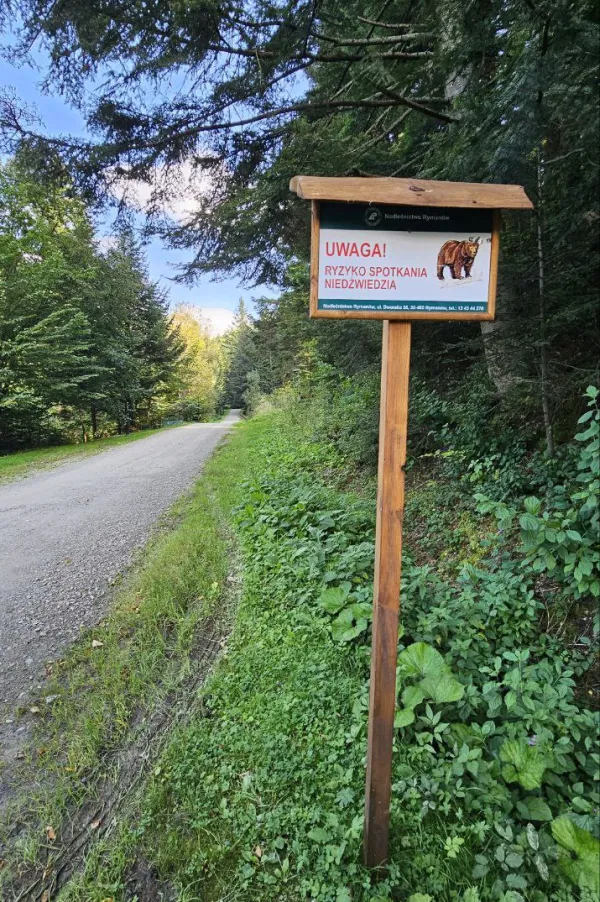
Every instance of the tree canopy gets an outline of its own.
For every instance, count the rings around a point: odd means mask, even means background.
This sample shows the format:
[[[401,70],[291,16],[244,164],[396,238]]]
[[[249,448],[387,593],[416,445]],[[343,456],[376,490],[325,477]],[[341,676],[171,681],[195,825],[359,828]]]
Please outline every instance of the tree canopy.
[[[142,254],[131,232],[125,228],[111,248],[101,251],[85,206],[65,184],[39,184],[16,159],[0,166],[0,446],[10,447],[63,437],[70,430],[96,431],[115,425],[121,431],[154,421],[172,394],[181,348],[177,330],[173,328],[163,293],[147,277]]]
[[[457,0],[367,3],[315,2],[121,3],[24,0],[19,45],[9,53],[25,61],[33,46],[44,46],[50,56],[46,83],[78,105],[88,120],[90,139],[43,138],[15,97],[4,94],[0,124],[7,147],[17,147],[33,161],[61,160],[82,189],[101,196],[115,180],[145,179],[154,187],[154,226],[177,247],[193,251],[183,276],[192,280],[201,273],[238,274],[249,284],[275,284],[284,290],[280,302],[262,304],[262,334],[287,332],[289,347],[299,348],[312,333],[298,315],[292,328],[291,310],[307,301],[308,208],[287,190],[290,176],[303,172],[320,175],[404,176],[522,183],[536,204],[535,215],[505,216],[497,322],[482,329],[445,327],[415,330],[419,361],[434,360],[451,348],[455,362],[484,361],[493,390],[502,398],[518,396],[521,410],[543,421],[549,453],[553,453],[553,420],[566,414],[575,384],[579,389],[593,371],[598,331],[596,304],[597,248],[597,60],[598,13],[594,3],[541,0],[496,0],[466,4]],[[327,358],[347,372],[378,363],[373,328],[360,324],[336,330],[321,328],[318,341]],[[198,174],[195,209],[183,223],[159,214],[183,168]],[[253,366],[268,387],[275,384],[259,353]],[[15,11],[5,0],[5,15]],[[591,340],[580,342],[583,329]]]

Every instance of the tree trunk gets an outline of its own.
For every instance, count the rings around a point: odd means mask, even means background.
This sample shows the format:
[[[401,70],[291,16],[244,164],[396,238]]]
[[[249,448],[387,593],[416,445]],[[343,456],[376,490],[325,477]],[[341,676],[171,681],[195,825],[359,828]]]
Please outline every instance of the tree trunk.
[[[481,322],[481,332],[488,375],[501,399],[507,396],[519,381],[511,355],[506,353],[506,337],[509,326],[506,304],[502,304],[503,292],[499,289],[497,301],[497,314],[495,322]],[[446,77],[444,91],[445,98],[452,101],[466,90],[469,80],[472,75],[472,65],[459,72],[450,72]],[[453,35],[457,28],[461,28],[449,10],[445,9],[442,3],[439,8],[442,19],[442,44],[445,48],[456,39]]]
[[[543,168],[544,164],[540,154],[538,161],[538,194],[537,227],[538,270],[539,292],[540,355],[539,365],[540,369],[540,380],[541,402],[545,432],[547,452],[550,458],[555,457],[555,448],[550,410],[548,383],[548,348],[546,322],[545,297],[545,269],[543,223],[543,185],[544,179]]]
[[[517,334],[519,330],[512,321],[512,312],[516,305],[515,296],[519,297],[509,273],[500,269],[499,276],[496,309],[496,319],[492,322],[482,322],[480,326],[488,375],[500,399],[504,399],[518,387],[528,376],[521,345],[521,337]]]
[[[93,439],[96,439],[97,433],[97,411],[96,406],[92,403],[90,412],[91,418],[92,431],[92,435]]]
[[[506,337],[507,321],[496,317],[494,322],[484,322],[480,323],[487,370],[490,380],[493,384],[499,397],[504,399],[519,382],[519,378],[506,351]]]

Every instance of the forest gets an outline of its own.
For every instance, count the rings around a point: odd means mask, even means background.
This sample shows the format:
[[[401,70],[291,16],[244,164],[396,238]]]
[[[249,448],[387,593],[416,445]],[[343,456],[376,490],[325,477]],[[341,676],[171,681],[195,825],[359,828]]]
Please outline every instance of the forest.
[[[432,368],[447,373],[446,388],[476,381],[497,415],[506,416],[534,444],[541,428],[549,458],[570,435],[596,362],[598,256],[596,83],[596,10],[592,4],[487,3],[465,9],[458,3],[387,4],[384,16],[367,7],[281,3],[248,19],[225,5],[203,10],[197,32],[192,14],[161,3],[160,11],[134,13],[117,3],[111,22],[90,7],[34,0],[25,6],[21,40],[9,53],[23,62],[34,38],[49,48],[49,81],[77,103],[93,72],[111,71],[110,87],[94,93],[87,114],[98,140],[45,138],[34,129],[31,114],[8,90],[0,98],[0,125],[6,150],[18,149],[27,175],[22,182],[3,175],[6,211],[21,206],[39,181],[65,171],[87,203],[102,203],[116,168],[121,178],[152,181],[153,227],[177,246],[193,248],[195,256],[180,277],[192,280],[195,273],[237,273],[250,284],[279,286],[278,301],[258,301],[256,330],[248,344],[250,383],[267,393],[292,378],[311,341],[320,360],[362,384],[378,366],[378,332],[369,325],[330,326],[306,321],[308,209],[287,190],[290,177],[302,172],[321,175],[391,175],[522,184],[536,205],[535,216],[505,215],[497,320],[481,326],[415,328],[414,374],[436,383]],[[90,394],[110,394],[113,420],[127,421],[132,403],[148,410],[147,399],[161,379],[166,385],[173,349],[167,340],[148,372],[116,376],[110,389],[75,363],[71,379]],[[182,225],[161,213],[161,202],[175,189],[182,162],[205,175],[193,214]],[[62,261],[91,242],[83,199],[65,199],[52,215],[75,218],[71,246],[59,248]],[[136,91],[160,85],[167,71],[182,83],[166,101],[138,100]],[[92,335],[111,326],[93,323],[82,285],[73,283],[74,296],[60,302],[86,316]],[[159,297],[138,304],[137,319],[151,318],[162,302]],[[75,356],[94,358],[96,370],[107,364],[84,347],[72,349]],[[53,182],[41,191],[57,199],[66,188]],[[48,220],[30,241],[40,243],[52,228]],[[97,267],[118,264],[114,253],[94,262]],[[65,313],[47,328],[68,330]],[[127,60],[127,73],[118,74],[114,64],[119,57]],[[195,78],[196,94],[186,92],[185,78]],[[42,278],[42,268],[28,267],[24,272]],[[17,236],[20,223],[2,224]]]
[[[24,0],[19,41],[6,52],[24,63],[35,41],[48,51],[46,81],[84,113],[91,137],[46,136],[13,92],[0,93],[0,133],[6,155],[0,173],[0,449],[9,450],[179,421],[210,419],[226,408],[242,408],[247,419],[207,471],[201,502],[230,525],[240,558],[233,576],[224,577],[229,546],[212,538],[218,560],[201,593],[205,600],[220,582],[244,583],[225,653],[196,711],[167,744],[130,821],[94,856],[61,901],[127,899],[132,865],[142,852],[174,899],[269,902],[590,902],[599,898],[598,599],[600,595],[599,402],[598,6],[586,0],[345,0],[260,0],[93,4],[85,0]],[[288,189],[298,174],[408,177],[523,185],[535,209],[503,213],[495,322],[421,322],[413,324],[405,528],[389,863],[373,876],[361,864],[381,354],[381,323],[313,320],[308,317],[310,209]],[[114,174],[153,186],[147,228],[192,256],[179,278],[236,276],[256,292],[253,313],[240,306],[233,331],[217,341],[190,309],[173,310],[146,273],[142,248],[127,220],[108,249],[94,233],[94,216],[110,207]],[[193,211],[183,223],[164,212],[186,166],[200,177]],[[164,611],[165,635],[180,636],[171,601]],[[198,579],[188,554],[178,579]],[[125,718],[117,702],[106,705],[101,717]],[[128,651],[118,673],[135,670],[134,652]],[[188,617],[197,594],[185,593],[180,607]]]
[[[237,319],[225,340],[215,337],[201,316],[182,305],[171,311],[163,290],[147,275],[143,245],[129,221],[120,222],[116,237],[103,240],[94,230],[92,213],[66,176],[50,183],[37,181],[20,155],[0,165],[0,451],[70,442],[86,442],[99,437],[177,422],[209,420],[225,407],[227,363],[248,320],[242,304]]]

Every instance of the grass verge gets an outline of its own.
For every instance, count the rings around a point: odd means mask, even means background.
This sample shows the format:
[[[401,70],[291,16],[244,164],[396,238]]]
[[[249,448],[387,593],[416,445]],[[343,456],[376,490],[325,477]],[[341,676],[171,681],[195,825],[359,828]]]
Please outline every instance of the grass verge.
[[[162,533],[148,547],[138,567],[115,598],[109,616],[77,642],[63,661],[55,663],[41,698],[24,713],[29,719],[34,714],[33,740],[16,769],[13,764],[7,777],[22,790],[9,802],[0,835],[0,859],[6,859],[0,867],[0,883],[7,895],[21,876],[48,866],[46,825],[52,825],[58,849],[62,841],[59,827],[67,811],[79,810],[98,796],[98,787],[114,766],[114,756],[129,742],[134,731],[159,704],[166,704],[194,671],[196,640],[207,624],[228,619],[224,604],[231,595],[229,579],[235,564],[235,548],[227,523],[227,512],[233,502],[239,464],[234,452],[225,457],[218,450],[191,494],[183,499],[170,511],[173,529]]]
[[[49,447],[16,452],[0,456],[0,484],[28,475],[30,472],[51,467],[70,459],[83,459],[114,447],[118,447],[147,437],[161,431],[160,428],[131,433],[127,435],[119,435],[93,441],[85,444],[81,443]]]

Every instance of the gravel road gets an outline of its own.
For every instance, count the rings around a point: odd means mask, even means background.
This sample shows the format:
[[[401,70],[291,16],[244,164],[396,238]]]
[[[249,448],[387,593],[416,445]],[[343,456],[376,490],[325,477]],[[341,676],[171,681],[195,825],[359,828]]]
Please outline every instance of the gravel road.
[[[32,686],[41,685],[45,672],[45,662],[57,658],[83,629],[96,623],[106,613],[112,581],[127,567],[135,553],[146,542],[157,519],[190,486],[205,460],[239,417],[235,410],[219,423],[195,424],[168,430],[81,461],[64,464],[53,470],[39,473],[0,488],[0,708],[24,700]]]

